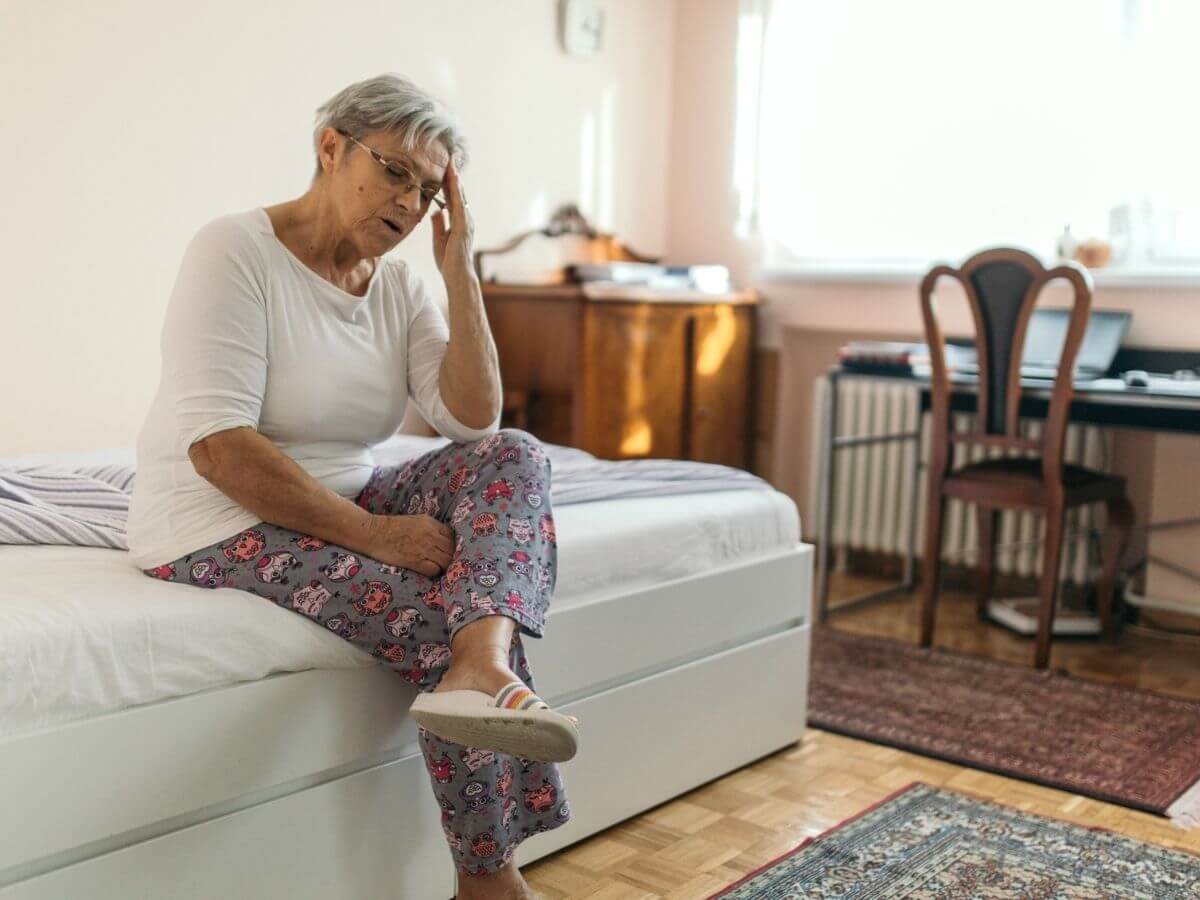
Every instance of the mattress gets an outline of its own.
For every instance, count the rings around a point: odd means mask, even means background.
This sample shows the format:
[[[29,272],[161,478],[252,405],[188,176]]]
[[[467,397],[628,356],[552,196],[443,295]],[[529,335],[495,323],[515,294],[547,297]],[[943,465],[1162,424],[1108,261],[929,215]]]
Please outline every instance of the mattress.
[[[287,671],[375,666],[379,660],[312,621],[260,597],[230,588],[207,590],[149,579],[131,565],[124,551],[62,546],[0,546],[0,738],[41,730],[74,720]],[[555,507],[560,562],[545,640],[554,640],[554,613],[580,604],[793,549],[800,540],[798,512],[790,497],[775,491],[738,490],[655,498],[628,498]],[[397,445],[401,457],[437,444],[437,439],[416,438]],[[127,458],[127,450],[81,454],[78,463]]]

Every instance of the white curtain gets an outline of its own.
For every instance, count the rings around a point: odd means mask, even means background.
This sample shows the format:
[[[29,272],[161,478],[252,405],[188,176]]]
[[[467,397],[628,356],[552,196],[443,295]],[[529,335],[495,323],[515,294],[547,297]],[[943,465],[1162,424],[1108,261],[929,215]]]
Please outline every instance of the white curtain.
[[[1050,256],[1065,225],[1078,237],[1105,236],[1118,221],[1117,251],[1126,264],[1200,261],[1200,117],[1192,102],[1200,71],[1193,48],[1200,23],[1200,1],[1183,0],[743,0],[738,43],[738,123],[735,161],[741,232],[758,234],[768,251],[768,263],[891,264],[957,259],[982,246],[1008,242]]]

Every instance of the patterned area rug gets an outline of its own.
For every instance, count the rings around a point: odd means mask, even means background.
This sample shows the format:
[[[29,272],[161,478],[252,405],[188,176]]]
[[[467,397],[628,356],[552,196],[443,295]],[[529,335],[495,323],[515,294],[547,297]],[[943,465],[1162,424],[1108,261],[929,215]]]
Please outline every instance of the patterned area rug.
[[[1180,825],[1195,825],[1200,811],[1200,703],[1139,690],[1090,682],[1060,674],[934,649],[818,628],[814,633],[810,688],[809,725],[1153,813],[1172,816]]]
[[[826,898],[941,898],[963,900],[982,898],[1103,898],[1107,900],[1160,900],[1200,897],[1200,858],[1107,832],[1079,827],[915,783],[856,817],[805,843],[715,896],[732,900],[822,900]]]

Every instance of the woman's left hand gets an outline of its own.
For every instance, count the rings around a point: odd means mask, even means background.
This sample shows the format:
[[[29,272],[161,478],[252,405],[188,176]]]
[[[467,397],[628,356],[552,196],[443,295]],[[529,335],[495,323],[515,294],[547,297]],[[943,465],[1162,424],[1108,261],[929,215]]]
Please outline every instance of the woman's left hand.
[[[452,158],[446,168],[443,183],[448,202],[446,210],[440,210],[434,214],[432,224],[434,257],[439,270],[446,282],[474,275],[472,259],[473,233],[473,222],[469,212],[459,176]],[[449,225],[445,220],[449,214]]]

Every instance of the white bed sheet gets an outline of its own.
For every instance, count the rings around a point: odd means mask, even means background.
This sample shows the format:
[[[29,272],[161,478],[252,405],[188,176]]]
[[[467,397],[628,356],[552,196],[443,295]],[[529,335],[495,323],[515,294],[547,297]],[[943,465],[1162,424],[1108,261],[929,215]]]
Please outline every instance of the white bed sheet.
[[[0,739],[52,727],[73,720],[286,671],[379,665],[375,658],[308,619],[257,596],[231,588],[208,590],[157,581],[137,572],[122,550],[57,546],[0,546]],[[730,491],[656,498],[632,498],[562,506],[555,509],[559,551],[558,576],[545,640],[554,640],[554,613],[617,591],[623,592],[789,550],[800,541],[798,512],[790,497],[775,491]]]

